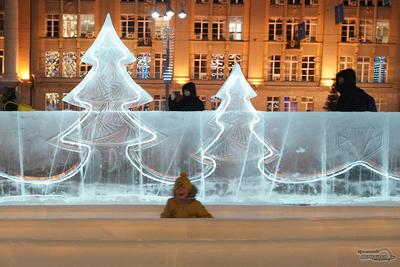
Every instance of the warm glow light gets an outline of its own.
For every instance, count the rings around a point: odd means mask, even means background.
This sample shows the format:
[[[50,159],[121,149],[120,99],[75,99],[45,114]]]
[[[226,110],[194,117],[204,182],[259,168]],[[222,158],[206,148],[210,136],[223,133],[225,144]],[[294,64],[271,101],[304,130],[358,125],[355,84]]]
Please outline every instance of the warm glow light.
[[[160,16],[159,12],[157,10],[153,10],[153,13],[152,11],[151,16],[155,19],[159,18]]]
[[[252,85],[257,86],[262,84],[263,83],[263,79],[257,78],[249,78],[248,80]]]
[[[169,7],[166,12],[166,16],[170,18],[172,18],[173,14],[174,16],[174,11]]]
[[[176,78],[175,76],[174,81],[179,84],[184,84],[188,82],[189,82],[190,79],[187,77],[180,77]]]
[[[183,19],[187,16],[186,12],[182,9],[178,14],[178,17],[182,19]]]
[[[332,86],[334,81],[332,80],[334,79],[324,79],[320,81],[322,82],[321,83],[323,86],[330,87]]]
[[[336,66],[329,65],[322,68],[321,85],[329,87],[332,86],[333,82],[333,80],[336,76]]]
[[[28,70],[25,70],[20,73],[19,74],[20,79],[25,80],[29,80],[30,78],[30,74]]]
[[[172,17],[173,16],[168,16],[166,13],[163,18],[165,19],[163,20],[169,21]]]

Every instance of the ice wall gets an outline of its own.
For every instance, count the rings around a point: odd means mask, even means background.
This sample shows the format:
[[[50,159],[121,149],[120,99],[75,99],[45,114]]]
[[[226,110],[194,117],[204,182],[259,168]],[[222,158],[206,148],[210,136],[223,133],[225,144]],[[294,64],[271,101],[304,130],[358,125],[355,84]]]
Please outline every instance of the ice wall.
[[[129,116],[148,131],[138,131],[136,141],[128,143],[99,142],[95,127],[91,141],[85,134],[85,144],[80,145],[79,131],[68,139],[72,145],[60,141],[60,134],[87,116],[87,112],[60,111],[56,112],[0,112],[0,144],[0,203],[42,203],[46,204],[77,203],[160,203],[170,196],[173,179],[182,171],[188,171],[199,190],[199,197],[207,203],[301,203],[320,204],[386,201],[400,201],[400,141],[397,136],[400,129],[400,115],[396,113],[282,113],[235,111],[226,111],[222,117],[214,111],[194,112],[127,112]],[[124,140],[124,135],[132,137],[131,126],[127,126],[118,132],[118,138]],[[152,142],[145,142],[141,135],[147,136],[150,130],[156,136]],[[106,116],[118,116],[113,111]]]

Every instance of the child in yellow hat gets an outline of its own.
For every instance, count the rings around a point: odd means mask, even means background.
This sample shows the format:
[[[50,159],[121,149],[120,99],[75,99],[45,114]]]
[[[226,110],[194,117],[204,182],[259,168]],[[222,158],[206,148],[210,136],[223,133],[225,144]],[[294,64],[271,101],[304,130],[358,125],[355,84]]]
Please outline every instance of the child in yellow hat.
[[[175,182],[173,191],[174,197],[169,199],[168,200],[163,212],[161,214],[161,218],[212,218],[212,216],[206,209],[199,201],[194,198],[197,193],[197,188],[193,185],[191,183],[186,172],[182,172]]]

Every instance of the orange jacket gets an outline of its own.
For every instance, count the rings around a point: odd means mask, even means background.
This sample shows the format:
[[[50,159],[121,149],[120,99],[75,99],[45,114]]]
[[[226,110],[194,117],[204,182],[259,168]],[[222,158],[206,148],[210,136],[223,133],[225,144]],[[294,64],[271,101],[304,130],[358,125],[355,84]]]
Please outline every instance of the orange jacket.
[[[212,218],[212,216],[206,209],[198,200],[194,199],[183,203],[179,203],[175,198],[169,198],[164,210],[161,214],[161,218]]]

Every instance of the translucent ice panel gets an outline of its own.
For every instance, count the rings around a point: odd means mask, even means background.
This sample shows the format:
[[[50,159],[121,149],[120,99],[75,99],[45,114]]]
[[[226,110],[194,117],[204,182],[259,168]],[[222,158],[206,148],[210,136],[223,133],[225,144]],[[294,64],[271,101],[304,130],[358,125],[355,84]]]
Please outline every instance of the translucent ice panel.
[[[228,111],[216,118],[216,111],[200,112],[128,112],[131,119],[150,131],[139,130],[133,133],[135,126],[126,126],[116,132],[110,131],[107,135],[107,128],[100,130],[101,122],[90,127],[84,125],[62,141],[59,134],[87,116],[87,112],[60,111],[56,112],[0,112],[0,123],[8,126],[0,128],[0,201],[32,196],[44,198],[43,203],[51,204],[57,196],[64,202],[84,203],[100,201],[117,202],[163,202],[171,193],[171,184],[181,171],[188,171],[204,201],[211,203],[344,203],[379,201],[399,201],[400,195],[400,142],[398,138],[400,115],[379,113],[299,113],[259,112],[255,113]],[[120,118],[119,112],[107,112],[101,117]],[[136,136],[135,143],[124,144],[121,140],[132,140],[132,136]],[[87,120],[99,118],[99,114],[95,112]],[[88,136],[89,129],[93,130],[93,134]]]

